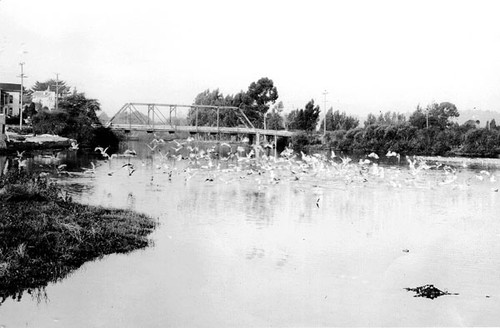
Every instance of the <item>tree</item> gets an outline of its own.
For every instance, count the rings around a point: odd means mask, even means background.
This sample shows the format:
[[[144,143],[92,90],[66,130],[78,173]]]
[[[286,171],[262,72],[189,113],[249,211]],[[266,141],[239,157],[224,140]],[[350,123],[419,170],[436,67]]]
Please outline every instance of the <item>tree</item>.
[[[383,114],[383,119],[378,122],[381,124],[386,124],[384,125],[395,124],[400,124],[406,122],[406,118],[404,114],[396,112],[388,111]]]
[[[285,128],[289,130],[295,130],[301,125],[299,122],[299,114],[300,110],[298,109],[294,109],[296,110],[292,110],[287,116],[286,114],[286,121]]]
[[[429,127],[434,127],[440,129],[444,129],[451,126],[453,122],[449,119],[459,116],[459,112],[454,104],[447,102],[443,102],[439,104],[433,103],[428,105],[425,111],[418,105],[416,110],[410,117],[409,122],[414,126],[420,129],[427,127],[427,119]]]
[[[496,156],[500,150],[499,145],[500,147],[500,136],[498,130],[489,130],[484,128],[470,129],[465,135],[462,149],[466,154],[478,156]]]
[[[419,105],[418,105],[415,111],[410,115],[409,119],[409,123],[419,129],[424,129],[427,125],[427,113],[424,113],[424,112],[423,108]]]
[[[66,85],[66,82],[61,80],[57,81],[53,79],[50,79],[43,82],[36,81],[34,85],[32,86],[31,90],[32,92],[37,91],[47,91],[47,90],[51,91],[56,92],[56,89],[58,89],[58,97],[62,97],[68,95],[70,92],[70,86]],[[56,88],[56,85],[58,85],[58,88]]]
[[[272,107],[271,112],[270,112],[266,114],[266,127],[267,129],[280,130],[284,129],[284,120],[282,114],[283,109],[284,109],[283,103],[281,100],[279,103]]]
[[[308,131],[312,131],[315,130],[318,123],[320,110],[319,106],[314,106],[314,100],[310,100],[306,105],[304,111],[304,117],[305,123],[304,130]]]
[[[31,102],[28,104],[30,105],[24,106],[23,114],[23,118],[30,119],[37,113],[36,108],[36,107],[35,103]]]
[[[492,119],[489,126],[490,126],[490,129],[496,129],[497,127],[495,119]]]
[[[364,126],[367,127],[368,125],[375,124],[377,123],[377,118],[374,114],[370,113],[369,113],[366,120],[365,119]]]
[[[65,134],[69,131],[67,122],[69,118],[69,116],[66,112],[62,111],[56,111],[42,110],[32,117],[33,132],[37,134],[50,134],[64,136],[68,136]]]
[[[278,97],[277,89],[274,85],[273,81],[267,77],[263,77],[256,82],[250,84],[246,93],[246,97],[242,97],[241,105],[250,121],[257,127],[264,127],[264,122],[265,114],[268,112],[270,104],[274,104]]]
[[[84,93],[75,93],[62,100],[59,107],[67,112],[71,117],[75,117],[79,116],[88,118],[92,124],[98,124],[97,112],[101,110],[99,102],[95,99],[90,99],[86,97]]]
[[[191,108],[188,114],[188,124],[192,125],[196,125],[196,122],[200,126],[215,126],[217,123],[217,115],[216,111],[212,110],[201,109]],[[197,95],[194,101],[195,105],[224,106],[224,97],[222,93],[221,94],[218,88],[210,92],[210,88]]]
[[[273,106],[272,111],[274,111],[280,114],[281,114],[284,109],[284,106],[282,101],[279,101],[278,103]]]
[[[442,128],[449,127],[452,123],[450,119],[455,117],[459,117],[459,113],[455,105],[449,102],[443,102],[436,106],[434,104],[430,113],[434,117],[436,118],[438,125]]]
[[[289,128],[293,130],[300,130],[311,131],[315,130],[319,119],[319,115],[320,111],[319,106],[314,106],[314,100],[311,100],[306,104],[305,109],[297,109],[293,111],[288,115],[287,120],[289,123]]]
[[[58,111],[48,111],[42,110],[32,117],[33,125],[33,129],[35,133],[49,133],[56,134],[74,139],[83,144],[92,145],[97,136],[96,129],[100,124],[96,112],[100,111],[100,105],[98,101],[94,99],[90,99],[86,98],[84,93],[75,93],[65,98],[60,104]],[[105,130],[100,132],[107,133]]]
[[[345,112],[341,112],[337,109],[334,113],[331,107],[326,114],[326,130],[330,131],[339,130],[349,130],[354,128],[359,125],[359,120],[352,116],[348,116]],[[320,126],[320,130],[323,129],[324,120],[323,119]]]
[[[211,91],[207,89],[196,96],[194,103],[196,105],[221,106],[234,106],[234,97],[230,95],[224,97],[224,95],[217,89]],[[202,109],[190,108],[187,119],[189,125],[196,125],[196,121],[199,126],[217,126],[217,109]],[[219,109],[219,125],[228,127],[237,126],[240,122],[238,117],[234,110],[230,109]]]
[[[199,105],[226,106],[238,107],[241,108],[252,124],[256,127],[262,128],[271,104],[274,104],[278,96],[278,92],[271,79],[266,77],[260,79],[256,82],[252,82],[249,86],[247,92],[241,91],[234,95],[225,96],[217,89],[211,91],[208,89],[197,95],[193,104]],[[228,109],[221,109],[219,112],[219,124],[223,126],[237,126],[241,121],[238,114],[234,110]],[[216,111],[202,110],[198,110],[198,125],[216,126],[217,122],[217,115]],[[188,124],[195,125],[196,120],[196,109],[192,108],[189,112],[188,117]]]
[[[389,111],[384,113],[380,112],[380,114],[378,117],[373,114],[372,113],[368,114],[367,119],[364,123],[365,127],[366,127],[372,124],[390,125],[391,124],[401,124],[406,122],[406,117],[403,113]]]
[[[477,128],[480,122],[478,120],[474,120],[470,119],[472,120],[468,120],[463,123],[462,126],[466,132],[467,131],[470,129],[474,129]]]

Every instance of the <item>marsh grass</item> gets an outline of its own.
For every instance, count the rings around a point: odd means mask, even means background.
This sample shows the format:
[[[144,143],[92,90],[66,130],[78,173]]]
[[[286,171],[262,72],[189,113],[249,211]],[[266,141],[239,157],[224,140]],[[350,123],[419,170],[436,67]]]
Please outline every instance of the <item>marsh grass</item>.
[[[25,291],[32,295],[41,295],[45,293],[44,287],[50,282],[58,281],[86,262],[113,253],[124,253],[148,246],[149,242],[147,236],[155,227],[155,222],[147,216],[126,210],[110,209],[79,204],[63,196],[59,187],[38,176],[15,173],[0,177],[0,304],[10,297],[20,300]]]

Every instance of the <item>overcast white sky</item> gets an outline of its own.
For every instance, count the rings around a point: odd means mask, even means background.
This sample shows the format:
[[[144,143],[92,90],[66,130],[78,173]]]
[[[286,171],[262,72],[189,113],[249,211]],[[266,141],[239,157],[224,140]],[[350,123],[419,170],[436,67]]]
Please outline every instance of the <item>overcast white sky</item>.
[[[100,101],[103,109],[109,114],[115,113],[125,102],[154,102],[190,104],[198,93],[208,88],[218,88],[226,95],[246,89],[251,82],[267,76],[273,80],[287,109],[301,107],[312,98],[323,108],[323,91],[328,90],[327,106],[360,115],[381,110],[413,111],[417,104],[425,105],[433,101],[451,101],[461,110],[474,108],[500,111],[500,1],[268,1],[255,0],[247,1],[212,0],[208,1],[127,1],[0,0],[0,82],[19,83],[20,61],[25,62],[26,86],[55,77],[56,72],[70,85]]]

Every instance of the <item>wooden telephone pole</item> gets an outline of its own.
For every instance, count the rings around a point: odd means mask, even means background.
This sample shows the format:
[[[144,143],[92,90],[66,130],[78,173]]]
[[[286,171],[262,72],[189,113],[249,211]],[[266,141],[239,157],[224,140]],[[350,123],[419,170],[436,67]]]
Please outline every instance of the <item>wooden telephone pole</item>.
[[[23,92],[24,78],[28,77],[24,74],[24,72],[23,67],[25,63],[23,62],[18,64],[21,66],[21,73],[18,77],[22,78],[21,79],[21,83],[20,98],[20,111],[19,115],[20,119],[20,128],[22,128],[22,121],[23,101]]]

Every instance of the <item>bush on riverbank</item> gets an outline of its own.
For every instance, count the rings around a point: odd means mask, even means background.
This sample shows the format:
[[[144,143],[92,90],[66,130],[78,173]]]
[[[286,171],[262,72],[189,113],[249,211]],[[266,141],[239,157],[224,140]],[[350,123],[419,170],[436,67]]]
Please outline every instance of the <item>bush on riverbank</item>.
[[[33,132],[37,134],[52,134],[62,136],[76,140],[82,147],[88,147],[93,148],[97,146],[116,148],[118,147],[119,139],[111,129],[102,126],[97,116],[96,112],[100,111],[100,105],[98,101],[94,99],[87,99],[84,93],[75,93],[61,100],[58,110],[41,110],[32,117]]]
[[[7,131],[17,133],[15,134],[24,135],[32,134],[33,132],[33,128],[30,126],[24,126],[21,128],[20,128],[17,126],[9,126],[7,129]]]
[[[445,156],[496,157],[500,156],[500,130],[494,119],[487,121],[484,128],[479,127],[480,122],[476,120],[469,120],[460,125],[456,120],[459,116],[459,112],[456,106],[448,101],[439,103],[431,103],[425,108],[418,106],[414,112],[407,118],[404,114],[393,112],[380,113],[380,115],[369,114],[363,128],[357,126],[357,119],[338,111],[333,113],[329,111],[320,125],[328,130],[322,139],[324,147],[344,152],[365,153],[373,152],[383,154],[390,150],[401,154]],[[322,128],[314,134],[309,135],[299,134],[292,138],[294,150],[298,151],[315,148],[315,142],[322,134]],[[295,121],[299,122],[307,118],[292,115],[288,119],[292,121],[288,126],[294,126]]]
[[[130,211],[88,206],[72,202],[59,187],[38,176],[32,176],[24,174],[12,173],[0,178],[0,261],[0,304],[8,297],[20,299],[25,291],[29,293],[39,290],[49,283],[64,278],[67,274],[81,266],[84,262],[113,253],[124,253],[148,246],[147,235],[153,231],[155,224],[151,218]]]
[[[305,150],[308,146],[321,144],[321,137],[318,135],[310,133],[304,132],[300,132],[298,133],[293,135],[291,139],[291,148],[298,152]]]
[[[330,148],[346,152],[356,152],[385,154],[389,150],[404,154],[443,156],[497,157],[500,153],[500,131],[496,129],[479,128],[462,125],[454,124],[444,128],[433,127],[420,129],[406,122],[398,124],[371,124],[365,127],[358,127],[347,131],[343,130],[328,131],[325,137],[326,145]],[[317,138],[310,136],[306,138],[305,134],[295,136],[294,150],[299,151],[315,143]]]

